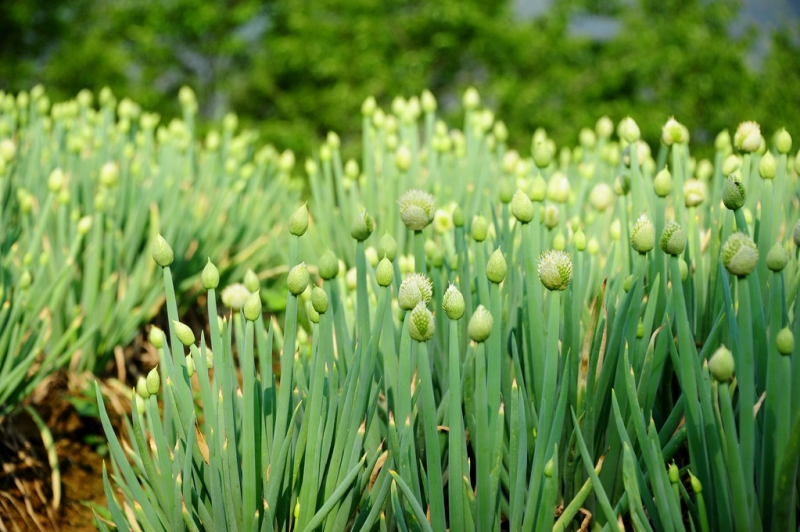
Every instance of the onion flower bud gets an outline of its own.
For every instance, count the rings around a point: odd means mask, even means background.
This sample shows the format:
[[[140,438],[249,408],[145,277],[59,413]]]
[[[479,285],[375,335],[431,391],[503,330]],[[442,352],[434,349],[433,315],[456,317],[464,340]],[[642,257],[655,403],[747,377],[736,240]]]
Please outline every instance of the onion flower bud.
[[[761,158],[759,165],[759,172],[760,176],[764,179],[775,179],[777,172],[777,162],[771,152],[767,151]]]
[[[534,211],[532,202],[528,196],[522,190],[517,190],[511,202],[511,212],[520,223],[527,224],[533,219]]]
[[[167,267],[173,262],[174,258],[173,250],[162,236],[158,233],[152,247],[152,256],[156,263],[163,268],[163,267]]]
[[[203,286],[206,290],[216,289],[219,284],[219,274],[218,270],[214,264],[210,260],[208,257],[207,263],[203,270],[201,275],[201,279]]]
[[[570,255],[566,252],[555,250],[548,250],[539,257],[538,264],[538,275],[542,283],[548,290],[555,291],[563,291],[567,289],[572,277],[572,263]]]
[[[384,257],[379,263],[376,269],[376,276],[379,286],[384,287],[390,286],[394,280],[394,269],[391,262],[388,257]]]
[[[642,213],[632,228],[630,235],[630,241],[632,248],[640,254],[644,254],[652,250],[655,245],[655,228],[645,213]]]
[[[725,153],[730,152],[731,148],[731,138],[729,133],[727,129],[726,129],[717,134],[714,144],[716,150]]]
[[[746,198],[746,190],[744,186],[737,178],[736,174],[731,174],[727,179],[723,189],[722,199],[725,206],[727,208],[734,211],[739,209],[744,206]]]
[[[377,253],[380,259],[387,258],[390,262],[394,261],[397,254],[397,244],[394,238],[387,232],[379,239]]]
[[[364,209],[354,220],[351,226],[351,237],[358,241],[365,241],[371,234],[374,227],[372,218]]]
[[[486,274],[488,279],[495,284],[501,284],[507,275],[507,264],[500,247],[493,252],[488,261],[486,267]]]
[[[249,321],[255,321],[261,317],[262,307],[260,295],[257,291],[252,293],[248,298],[244,306],[244,312],[245,318]]]
[[[683,188],[685,205],[687,208],[699,206],[705,200],[706,194],[706,187],[702,182],[696,179],[690,179],[685,182]]]
[[[589,200],[593,207],[599,212],[603,212],[611,206],[615,202],[614,192],[608,184],[604,183],[599,183],[592,188],[589,196]]]
[[[477,109],[480,104],[480,96],[477,90],[473,87],[468,87],[465,92],[462,99],[462,104],[465,109],[469,111]]]
[[[146,386],[147,392],[151,395],[157,394],[160,387],[160,377],[157,366],[148,373],[146,380]]]
[[[656,195],[661,198],[667,197],[672,192],[673,186],[673,180],[671,174],[667,168],[664,168],[656,174],[653,184]]]
[[[473,342],[480,343],[485,342],[491,334],[493,326],[493,318],[491,314],[483,305],[479,305],[473,314],[468,325],[468,335]]]
[[[735,368],[735,363],[731,352],[724,346],[720,346],[709,360],[708,364],[710,372],[716,381],[723,383],[729,382],[733,376]]]
[[[756,266],[758,259],[758,253],[757,246],[751,238],[743,233],[737,232],[731,234],[721,249],[723,264],[730,273],[739,277],[744,277],[752,273]]]
[[[173,323],[175,334],[179,341],[185,346],[189,346],[194,344],[195,340],[195,336],[191,328],[184,324],[174,319]]]
[[[779,154],[787,154],[791,149],[792,144],[792,140],[791,136],[784,127],[775,134],[775,143],[777,150]]]
[[[666,123],[662,128],[662,140],[667,146],[671,146],[674,143],[681,143],[685,141],[684,134],[685,127],[677,121],[676,121],[674,117],[670,117]]]
[[[432,313],[427,309],[426,304],[420,300],[410,313],[409,328],[409,334],[414,341],[421,342],[425,342],[433,338],[435,330],[435,321]]]
[[[547,191],[547,183],[541,175],[536,175],[533,179],[531,183],[529,193],[529,197],[532,201],[541,202],[545,199]]]
[[[453,210],[452,217],[453,223],[455,227],[463,227],[465,224],[465,217],[463,211],[460,206],[455,206],[457,207]]]
[[[744,152],[755,152],[761,147],[761,138],[760,125],[753,121],[747,121],[739,124],[735,133],[733,141],[736,148]]]
[[[442,305],[445,312],[449,319],[454,321],[460,319],[463,315],[465,311],[465,304],[464,297],[454,283],[450,285],[443,296],[443,301]]]
[[[608,139],[613,133],[614,129],[614,125],[611,119],[607,116],[604,116],[597,120],[595,127],[596,132],[598,137],[604,139]]]
[[[256,273],[249,269],[245,272],[243,282],[244,280],[244,285],[250,293],[257,293],[260,289],[260,282]]]
[[[287,280],[287,285],[289,290],[292,295],[297,296],[304,292],[310,280],[309,273],[304,262],[293,267],[289,273]]]
[[[397,298],[400,307],[404,310],[412,310],[420,301],[426,305],[430,302],[433,294],[433,288],[431,280],[425,275],[420,273],[410,273],[402,282],[399,289]]]
[[[331,250],[325,251],[319,259],[318,270],[321,278],[325,280],[335,279],[339,272],[339,262],[336,256]]]
[[[776,341],[778,352],[782,355],[787,356],[792,354],[794,350],[794,337],[792,331],[788,326],[779,331]]]
[[[587,240],[584,232],[579,228],[573,235],[573,243],[577,251],[584,251],[587,246]]]
[[[327,294],[323,289],[315,285],[312,289],[311,298],[312,306],[315,311],[319,314],[323,314],[327,312],[329,302]]]
[[[546,227],[551,230],[555,228],[558,224],[560,219],[560,212],[558,208],[554,205],[548,204],[545,208],[543,212],[543,220]]]
[[[790,256],[788,252],[780,243],[776,243],[771,248],[766,258],[766,264],[769,269],[774,272],[781,272],[786,266],[790,260]]]
[[[309,216],[307,206],[307,204],[304,204],[296,210],[294,212],[289,219],[289,230],[292,235],[299,237],[304,235],[308,228],[309,224]]]
[[[685,249],[686,243],[686,236],[683,230],[679,224],[673,221],[669,221],[665,226],[660,239],[660,248],[666,253],[675,256],[681,255]]]
[[[488,222],[483,216],[479,215],[474,218],[472,225],[472,237],[475,241],[479,242],[483,242],[486,238],[488,233]]]
[[[434,197],[430,194],[421,190],[410,190],[403,194],[398,201],[402,221],[410,231],[421,231],[434,220]]]
[[[533,150],[533,161],[539,169],[546,168],[551,164],[553,155],[547,142],[544,141],[535,143]]]
[[[150,394],[147,388],[147,384],[145,376],[140,376],[137,381],[136,389],[137,395],[143,399],[148,399]]]
[[[638,124],[630,117],[626,117],[618,124],[617,133],[620,138],[631,144],[638,141],[641,135]]]

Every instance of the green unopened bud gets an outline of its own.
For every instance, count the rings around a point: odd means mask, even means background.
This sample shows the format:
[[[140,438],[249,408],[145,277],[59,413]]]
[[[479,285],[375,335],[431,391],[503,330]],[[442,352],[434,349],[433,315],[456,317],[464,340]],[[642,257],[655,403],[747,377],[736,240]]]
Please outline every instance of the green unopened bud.
[[[551,230],[558,226],[560,219],[560,212],[557,206],[551,204],[547,204],[543,212],[543,221],[546,227]]]
[[[603,212],[611,206],[615,201],[614,192],[608,184],[604,183],[599,183],[592,188],[589,196],[589,200],[592,206],[599,212]]]
[[[472,226],[472,237],[475,241],[479,242],[483,242],[486,238],[488,233],[488,222],[482,215],[478,215],[473,219]]]
[[[183,345],[188,346],[194,344],[195,340],[195,336],[191,328],[184,324],[176,320],[173,320],[173,325],[175,334],[178,339]]]
[[[147,389],[146,377],[140,376],[137,381],[136,390],[138,396],[144,399],[148,399],[150,394]]]
[[[683,186],[685,206],[688,208],[699,206],[705,200],[706,194],[706,188],[704,183],[696,179],[690,179],[684,183],[684,188]]]
[[[425,342],[433,338],[435,330],[435,321],[432,313],[427,308],[425,302],[419,301],[410,313],[409,328],[408,326],[409,334],[412,339],[418,342]]]
[[[566,247],[566,238],[562,232],[558,232],[553,239],[553,249],[563,251]]]
[[[680,480],[679,469],[674,462],[669,466],[668,472],[668,476],[671,483],[674,484],[678,483]]]
[[[185,363],[188,377],[190,378],[193,376],[195,369],[194,361],[192,356],[191,354],[185,356]]]
[[[674,143],[679,143],[684,142],[683,135],[684,127],[671,116],[662,129],[662,140],[667,146],[671,146]]]
[[[79,219],[76,227],[78,235],[85,236],[89,232],[92,226],[93,220],[92,215],[88,215]]]
[[[730,135],[727,129],[722,131],[716,136],[714,145],[716,150],[722,152],[729,152],[731,148],[731,140]]]
[[[788,326],[780,330],[776,338],[777,349],[780,354],[785,356],[793,354],[794,349],[794,337],[792,331]]]
[[[468,325],[468,333],[470,338],[473,342],[480,343],[485,342],[491,334],[493,325],[493,318],[491,314],[483,305],[479,305],[472,315]]]
[[[637,326],[637,330],[636,334],[638,339],[644,338],[644,334],[645,330],[643,321],[640,319],[638,322]]]
[[[100,182],[105,186],[110,188],[114,186],[118,183],[119,171],[118,166],[113,162],[107,162],[101,167],[100,174]]]
[[[50,174],[47,185],[49,191],[55,193],[60,191],[63,186],[64,182],[64,175],[63,171],[59,168],[55,168]]]
[[[761,147],[761,134],[759,124],[753,121],[747,121],[739,124],[734,136],[734,144],[739,151],[750,152],[755,152]]]
[[[311,294],[311,298],[312,306],[317,313],[322,314],[326,313],[328,309],[329,300],[326,292],[321,288],[317,286],[313,286]]]
[[[618,132],[618,136],[630,144],[637,142],[641,136],[638,124],[630,117],[626,117],[619,123],[617,131]]]
[[[669,221],[665,226],[660,239],[660,248],[666,253],[675,256],[683,254],[686,244],[686,237],[684,232],[680,225],[673,221]]]
[[[336,256],[331,250],[326,250],[319,259],[318,270],[321,278],[325,280],[335,279],[339,272],[339,262]]]
[[[645,213],[642,213],[633,227],[630,234],[630,241],[632,248],[640,254],[644,254],[652,250],[655,245],[655,228]]]
[[[791,150],[792,144],[792,140],[791,136],[785,128],[781,128],[775,135],[775,145],[777,150],[779,154],[787,154]]]
[[[398,203],[402,221],[410,231],[421,231],[434,220],[434,197],[430,194],[421,190],[409,190],[400,197]]]
[[[399,289],[397,298],[400,308],[404,310],[412,310],[419,302],[423,302],[426,306],[430,301],[433,293],[432,281],[425,275],[417,272],[407,275],[402,282]]]
[[[573,243],[577,251],[581,251],[581,252],[585,250],[587,246],[587,241],[586,237],[584,233],[580,228],[573,235]]]
[[[152,257],[159,266],[164,267],[168,267],[173,262],[174,258],[173,250],[162,236],[159,233],[156,237],[152,247]]]
[[[331,149],[335,150],[339,149],[341,143],[339,135],[333,131],[329,131],[326,138],[326,143]]]
[[[596,237],[591,237],[587,244],[587,250],[591,256],[598,255],[600,247],[599,242]]]
[[[480,96],[477,90],[473,87],[468,87],[465,92],[462,98],[462,104],[466,110],[475,110],[480,104]]]
[[[673,185],[673,180],[671,174],[667,168],[664,168],[656,174],[653,184],[657,196],[663,198],[668,196],[672,191]]]
[[[595,132],[588,128],[582,128],[579,134],[579,141],[581,145],[586,148],[591,149],[595,147],[596,141],[596,136]]]
[[[790,256],[788,252],[780,243],[776,243],[771,248],[766,258],[766,264],[769,269],[774,272],[781,272],[786,266],[790,260]]]
[[[370,246],[365,249],[365,257],[368,264],[372,267],[377,267],[379,261],[378,252],[374,247]]]
[[[158,393],[160,386],[160,377],[157,366],[148,373],[146,380],[146,387],[147,391],[150,395],[154,395]]]
[[[437,104],[436,99],[429,89],[425,89],[422,93],[420,98],[422,110],[426,113],[431,113],[435,112],[437,108]]]
[[[377,253],[379,259],[386,258],[391,262],[395,260],[397,253],[397,244],[394,238],[387,232],[379,239]]]
[[[385,256],[379,263],[376,270],[376,276],[379,286],[384,287],[388,287],[393,283],[394,277],[394,269],[391,261]]]
[[[210,260],[208,257],[207,263],[203,270],[201,275],[201,279],[203,286],[206,290],[216,289],[219,284],[219,274],[218,270],[214,264]]]
[[[151,326],[148,336],[150,343],[157,349],[163,348],[164,333],[160,328],[155,326]]]
[[[20,289],[25,290],[29,288],[32,283],[32,276],[29,270],[25,270],[21,275],[19,281],[19,285]]]
[[[546,478],[552,478],[552,477],[554,470],[554,460],[552,457],[545,465],[543,471]],[[502,409],[502,405],[501,403],[501,407]]]
[[[632,287],[633,277],[632,275],[629,275],[625,280],[623,284],[623,289],[626,293],[629,292],[631,287]]]
[[[703,492],[702,484],[699,479],[692,474],[690,470],[689,472],[690,480],[692,488],[695,494],[699,494]]]
[[[767,151],[761,158],[759,164],[759,172],[760,176],[764,179],[775,179],[777,172],[777,162],[771,152]]]
[[[402,173],[406,172],[410,169],[412,161],[412,156],[410,151],[408,147],[404,145],[400,145],[397,149],[395,153],[394,161],[397,168]]]
[[[542,283],[548,290],[555,291],[561,291],[566,290],[571,280],[572,274],[572,263],[570,255],[565,252],[557,250],[548,250],[539,257],[538,262],[538,275]]]
[[[260,282],[256,273],[252,269],[247,269],[244,276],[243,283],[247,290],[251,293],[255,293],[259,292],[260,288]]]
[[[309,308],[308,306],[308,314],[309,320],[313,323],[318,324],[320,319],[320,315],[319,314],[313,307],[314,306],[310,306]]]
[[[465,301],[462,294],[454,284],[450,284],[450,285],[443,296],[443,309],[450,320],[457,320],[461,318],[465,311]]]
[[[533,152],[533,158],[534,162],[538,168],[546,168],[551,164],[553,155],[547,142],[539,142],[534,145]]]
[[[685,281],[688,277],[689,269],[688,265],[684,259],[680,258],[678,262],[679,269],[679,273],[681,282]]]
[[[500,247],[493,252],[488,261],[486,267],[486,274],[488,279],[493,283],[498,284],[502,283],[506,276],[507,272],[507,264]]]
[[[309,216],[307,208],[307,204],[303,204],[301,207],[294,211],[294,212],[289,219],[289,230],[292,235],[299,237],[304,235],[308,228],[309,224]]]
[[[510,203],[514,195],[515,190],[514,187],[514,183],[510,179],[506,179],[501,182],[500,187],[500,195],[499,193],[501,203],[506,204]]]
[[[730,210],[738,210],[745,204],[746,196],[746,190],[743,184],[738,180],[738,176],[735,174],[731,174],[726,180],[723,190],[723,204]]]
[[[456,207],[453,211],[452,218],[454,227],[463,227],[465,224],[465,217],[463,211],[460,206],[456,206]]]
[[[493,129],[493,133],[496,138],[498,142],[505,143],[508,138],[508,131],[507,127],[504,122],[498,120],[494,125]]]
[[[245,318],[249,321],[255,321],[261,317],[262,305],[260,295],[257,291],[250,294],[244,306],[244,312]]]
[[[758,255],[757,246],[751,238],[743,233],[737,232],[731,234],[725,243],[722,248],[722,259],[724,265],[730,273],[739,277],[744,277],[750,274],[754,270],[758,260]]]
[[[351,226],[351,237],[358,241],[363,241],[370,237],[373,230],[373,222],[371,216],[364,209],[360,214],[356,216]]]
[[[733,376],[735,369],[735,363],[731,352],[724,346],[720,346],[709,360],[708,364],[710,372],[716,381],[723,383],[729,382]]]
[[[571,188],[569,181],[566,175],[559,171],[556,171],[551,177],[547,185],[547,197],[552,201],[558,203],[566,203],[570,197]]]
[[[376,99],[372,96],[368,96],[363,102],[361,108],[361,112],[363,116],[367,117],[371,117],[374,113],[377,107]]]
[[[304,262],[302,262],[291,269],[287,279],[287,285],[289,290],[292,295],[297,296],[304,292],[310,280],[309,274],[306,266]]]

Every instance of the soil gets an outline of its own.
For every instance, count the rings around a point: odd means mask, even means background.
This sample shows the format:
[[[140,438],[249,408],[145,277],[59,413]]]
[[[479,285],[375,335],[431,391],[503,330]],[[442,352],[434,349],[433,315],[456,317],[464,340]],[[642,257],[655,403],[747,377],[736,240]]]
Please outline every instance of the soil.
[[[53,495],[49,465],[46,452],[37,427],[28,413],[24,410],[3,422],[0,431],[0,530],[46,530],[83,532],[96,530],[91,506],[105,506],[102,476],[103,447],[94,447],[104,440],[102,427],[97,416],[81,415],[75,405],[83,397],[70,387],[65,376],[61,374],[51,379],[46,390],[33,405],[51,431],[56,447],[61,476],[61,505],[56,511],[49,508]],[[121,419],[118,413],[109,407],[109,414],[114,425],[119,428]]]

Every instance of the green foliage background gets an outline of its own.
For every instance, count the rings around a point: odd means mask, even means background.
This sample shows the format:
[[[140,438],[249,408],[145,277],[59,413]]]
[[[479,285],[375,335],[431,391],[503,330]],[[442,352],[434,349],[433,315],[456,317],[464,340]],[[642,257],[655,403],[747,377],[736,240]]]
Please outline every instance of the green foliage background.
[[[766,135],[785,125],[794,134],[800,133],[800,50],[785,33],[775,34],[757,73],[748,67],[746,57],[756,35],[750,30],[735,39],[729,33],[740,7],[729,0],[651,0],[627,1],[571,0],[555,3],[544,16],[530,21],[516,21],[510,2],[477,0],[229,0],[77,0],[55,8],[46,0],[9,0],[0,19],[0,88],[17,91],[42,81],[55,98],[67,98],[86,86],[98,90],[105,85],[168,117],[179,115],[176,97],[180,85],[189,84],[197,91],[203,118],[218,118],[230,109],[240,114],[244,124],[259,128],[268,142],[305,151],[328,130],[337,130],[345,141],[356,140],[360,124],[359,104],[372,93],[383,106],[394,93],[417,94],[427,86],[438,96],[442,110],[455,112],[462,90],[474,83],[518,140],[541,125],[558,143],[576,142],[578,130],[606,113],[616,120],[629,113],[637,119],[647,140],[657,142],[661,124],[672,114],[691,129],[694,142],[710,144],[716,132],[748,118],[761,122]],[[579,13],[607,14],[621,22],[621,32],[602,42],[571,36],[569,22]]]

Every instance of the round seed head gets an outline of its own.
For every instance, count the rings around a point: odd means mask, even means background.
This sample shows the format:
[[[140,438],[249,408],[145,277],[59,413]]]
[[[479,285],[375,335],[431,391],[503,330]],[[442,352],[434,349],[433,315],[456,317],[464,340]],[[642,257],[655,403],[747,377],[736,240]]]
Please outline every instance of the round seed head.
[[[309,225],[309,215],[307,207],[307,204],[304,204],[296,210],[290,217],[289,222],[289,230],[292,235],[299,237],[305,233]]]
[[[779,154],[787,154],[791,150],[792,144],[792,140],[791,136],[785,128],[781,128],[775,135],[775,143],[777,150]]]
[[[647,253],[654,248],[655,242],[655,227],[644,212],[642,213],[633,227],[630,234],[630,242],[633,249],[641,254]]]
[[[397,253],[397,244],[394,238],[387,232],[379,239],[377,253],[379,258],[387,258],[390,262],[395,260]]]
[[[242,309],[251,293],[244,284],[238,283],[230,285],[223,289],[220,295],[222,301],[224,305],[234,310],[238,310]]]
[[[185,363],[187,370],[187,374],[190,379],[193,375],[195,370],[194,362],[191,354],[185,356]]]
[[[435,330],[435,321],[432,313],[427,308],[424,302],[420,300],[410,313],[409,328],[409,334],[414,341],[421,342],[425,342],[433,338]]]
[[[586,237],[584,233],[580,228],[573,235],[573,243],[575,246],[576,250],[581,252],[585,250],[587,246],[587,241]]]
[[[328,297],[326,292],[321,288],[315,285],[312,289],[311,298],[312,306],[315,311],[319,314],[323,314],[327,312],[328,306]]]
[[[488,222],[482,215],[478,215],[473,219],[472,226],[472,237],[475,241],[479,242],[483,242],[486,238],[488,233]]]
[[[379,286],[386,287],[392,285],[394,278],[394,269],[391,261],[385,256],[379,263],[376,270],[376,276]]]
[[[755,152],[761,147],[761,134],[759,124],[753,121],[747,121],[739,124],[735,133],[733,141],[736,148],[744,152]]]
[[[750,274],[754,270],[758,260],[758,255],[757,246],[751,238],[743,233],[737,232],[730,235],[722,248],[722,259],[724,265],[730,273],[739,277],[744,277]]]
[[[189,346],[194,344],[195,340],[195,336],[191,328],[184,324],[176,320],[173,320],[173,325],[175,334],[179,341],[185,346]]]
[[[541,282],[548,290],[555,291],[561,291],[566,290],[571,280],[572,274],[572,263],[570,255],[565,252],[557,250],[548,250],[539,257],[538,264],[538,274]]]
[[[289,290],[292,295],[297,296],[304,292],[310,280],[307,268],[304,262],[302,262],[290,270],[287,280],[287,285]]]
[[[780,243],[776,243],[771,248],[766,258],[766,264],[769,269],[774,272],[781,272],[786,266],[790,260],[790,256],[787,250]]]
[[[201,279],[203,286],[206,290],[216,289],[219,284],[219,273],[216,267],[210,260],[209,257],[206,266],[205,266],[201,275]]]
[[[143,399],[148,399],[150,394],[147,389],[147,385],[145,376],[140,376],[137,381],[136,389],[137,395]]]
[[[465,217],[463,211],[460,206],[455,206],[457,207],[453,210],[452,217],[453,223],[455,227],[463,227],[465,223]]]
[[[726,208],[734,211],[740,209],[744,205],[746,198],[746,190],[743,184],[740,182],[736,173],[732,173],[726,180],[723,191],[723,202]]]
[[[491,314],[483,305],[479,305],[473,314],[468,325],[468,333],[470,338],[473,342],[480,343],[484,342],[487,340],[491,333],[493,325],[493,319]]]
[[[704,183],[696,179],[690,179],[684,183],[684,195],[685,205],[688,209],[690,207],[696,207],[704,202],[706,194],[706,188]]]
[[[708,364],[710,372],[716,381],[723,383],[729,382],[733,376],[735,369],[735,363],[731,352],[724,346],[720,346],[712,356],[709,361]]]
[[[434,197],[430,194],[421,190],[410,190],[401,196],[398,202],[402,221],[410,231],[421,231],[434,220]]]
[[[675,256],[683,254],[686,244],[686,236],[680,225],[674,221],[669,221],[665,226],[660,239],[660,248],[666,253]]]
[[[335,278],[339,272],[339,262],[336,256],[331,250],[326,250],[319,260],[318,269],[321,279],[328,280]]]
[[[465,302],[463,296],[454,283],[450,285],[443,296],[443,309],[450,320],[457,320],[461,318],[465,311]]]
[[[260,282],[256,273],[252,270],[248,269],[245,273],[243,281],[244,281],[244,285],[250,293],[254,293],[259,292],[260,288]]]
[[[146,380],[146,386],[147,392],[151,395],[156,395],[160,387],[160,376],[158,370],[158,365],[148,373]]]
[[[155,326],[151,326],[148,336],[149,341],[156,349],[160,349],[163,345],[164,334],[162,330]]]
[[[424,274],[414,272],[406,276],[400,286],[398,293],[398,303],[403,310],[412,310],[419,302],[423,302],[426,306],[432,298],[433,289],[431,280]]]
[[[257,291],[250,294],[244,306],[244,312],[245,318],[249,321],[255,321],[261,317],[262,305],[260,295]]]
[[[673,184],[673,180],[671,174],[667,168],[664,168],[656,174],[653,184],[654,185],[654,189],[657,195],[662,198],[667,197],[672,192]]]
[[[365,241],[371,234],[374,227],[372,218],[364,209],[360,214],[356,216],[351,226],[351,237],[358,241]]]
[[[777,162],[775,158],[771,153],[772,152],[767,151],[761,158],[759,165],[759,172],[760,176],[764,179],[775,179],[777,172]]]
[[[486,273],[487,277],[492,283],[499,284],[505,279],[507,272],[507,264],[500,247],[493,252],[488,261],[486,267]]]
[[[611,206],[615,202],[614,192],[608,184],[604,183],[599,183],[593,187],[590,193],[589,200],[594,209],[600,212],[603,212]]]
[[[792,354],[794,350],[794,337],[792,332],[789,327],[785,327],[779,331],[777,336],[776,341],[778,352],[782,355],[786,356]]]
[[[159,266],[164,267],[168,267],[173,262],[174,258],[173,250],[162,236],[159,233],[156,237],[152,247],[152,257]]]

